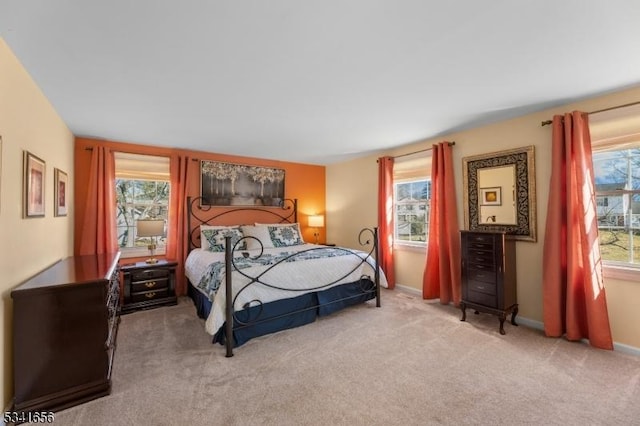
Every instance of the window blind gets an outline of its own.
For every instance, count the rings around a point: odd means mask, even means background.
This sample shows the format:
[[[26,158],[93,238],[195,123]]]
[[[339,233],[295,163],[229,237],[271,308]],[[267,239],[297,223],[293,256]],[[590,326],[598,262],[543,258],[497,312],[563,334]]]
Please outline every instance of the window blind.
[[[114,154],[115,162],[115,177],[121,179],[147,180],[156,181],[170,181],[170,159],[167,157],[115,152]]]

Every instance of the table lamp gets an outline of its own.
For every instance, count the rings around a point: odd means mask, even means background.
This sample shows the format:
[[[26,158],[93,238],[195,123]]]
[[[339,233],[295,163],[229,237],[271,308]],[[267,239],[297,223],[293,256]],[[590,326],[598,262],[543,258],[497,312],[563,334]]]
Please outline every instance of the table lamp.
[[[315,228],[314,234],[315,238],[315,244],[318,244],[320,234],[318,228],[320,228],[324,227],[324,215],[310,215],[308,219],[308,223],[309,227]]]
[[[150,254],[150,258],[145,261],[149,264],[154,264],[159,261],[154,257],[157,246],[156,241],[156,237],[164,235],[164,219],[149,219],[147,220],[138,220],[136,223],[136,231],[137,237],[151,237],[151,242],[148,246]]]

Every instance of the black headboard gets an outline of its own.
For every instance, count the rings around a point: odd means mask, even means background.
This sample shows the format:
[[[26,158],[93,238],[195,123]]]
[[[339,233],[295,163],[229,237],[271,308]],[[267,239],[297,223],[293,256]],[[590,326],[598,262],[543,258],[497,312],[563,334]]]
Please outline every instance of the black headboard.
[[[280,207],[248,206],[214,206],[201,204],[202,197],[187,197],[187,246],[189,251],[200,247],[201,243],[200,238],[200,225],[232,225],[253,224],[254,222],[273,223],[297,223],[297,199],[284,199]]]

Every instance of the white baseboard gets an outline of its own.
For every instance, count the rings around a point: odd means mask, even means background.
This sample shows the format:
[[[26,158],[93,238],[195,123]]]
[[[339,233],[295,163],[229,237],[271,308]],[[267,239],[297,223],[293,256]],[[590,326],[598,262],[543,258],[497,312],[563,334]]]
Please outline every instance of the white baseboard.
[[[542,322],[517,315],[516,320],[517,323],[528,327],[531,328],[543,331],[544,329],[544,325]]]
[[[544,323],[540,321],[534,320],[518,315],[516,318],[518,324],[531,328],[544,331]],[[613,342],[614,350],[631,355],[640,356],[640,348],[620,343]],[[422,291],[413,287],[399,284],[396,283],[396,288],[416,296],[422,297]],[[588,339],[583,339],[583,343],[589,344]]]
[[[634,347],[632,346],[614,342],[613,344],[614,346],[614,350],[617,351],[628,354],[633,355],[640,357],[640,348]]]
[[[422,297],[422,291],[413,287],[408,286],[396,283],[395,287],[406,292]]]

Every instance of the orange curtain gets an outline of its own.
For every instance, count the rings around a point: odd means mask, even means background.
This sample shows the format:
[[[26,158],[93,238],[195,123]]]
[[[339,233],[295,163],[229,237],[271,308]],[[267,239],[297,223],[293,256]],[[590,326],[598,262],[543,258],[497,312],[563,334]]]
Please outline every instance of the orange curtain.
[[[378,224],[380,265],[385,273],[389,289],[395,288],[395,279],[393,253],[394,221],[393,208],[393,170],[394,158],[389,156],[378,158]]]
[[[598,236],[595,190],[590,136],[587,113],[576,112],[553,117],[552,167],[544,244],[543,265],[543,310],[545,335],[557,338],[565,333],[568,340],[587,338],[592,346],[604,349],[613,349],[607,309]]]
[[[79,255],[100,254],[118,251],[115,220],[116,214],[115,183],[115,163],[113,155],[110,149],[102,146],[93,146],[92,151],[89,180],[88,181],[87,202],[85,206],[84,222],[81,231],[79,250]]]
[[[184,265],[188,252],[186,221],[187,210],[186,201],[188,190],[189,178],[189,167],[192,160],[188,155],[175,155],[171,156],[170,170],[171,182],[170,207],[168,222],[168,231],[166,253],[167,259],[175,259],[179,262],[176,272],[176,293],[178,296],[187,294],[187,284],[184,269]]]
[[[445,304],[452,302],[458,307],[461,299],[461,268],[460,239],[457,211],[451,144],[444,142],[433,146],[432,157],[431,192],[428,241],[426,265],[423,277],[423,299],[440,299],[440,303]]]

